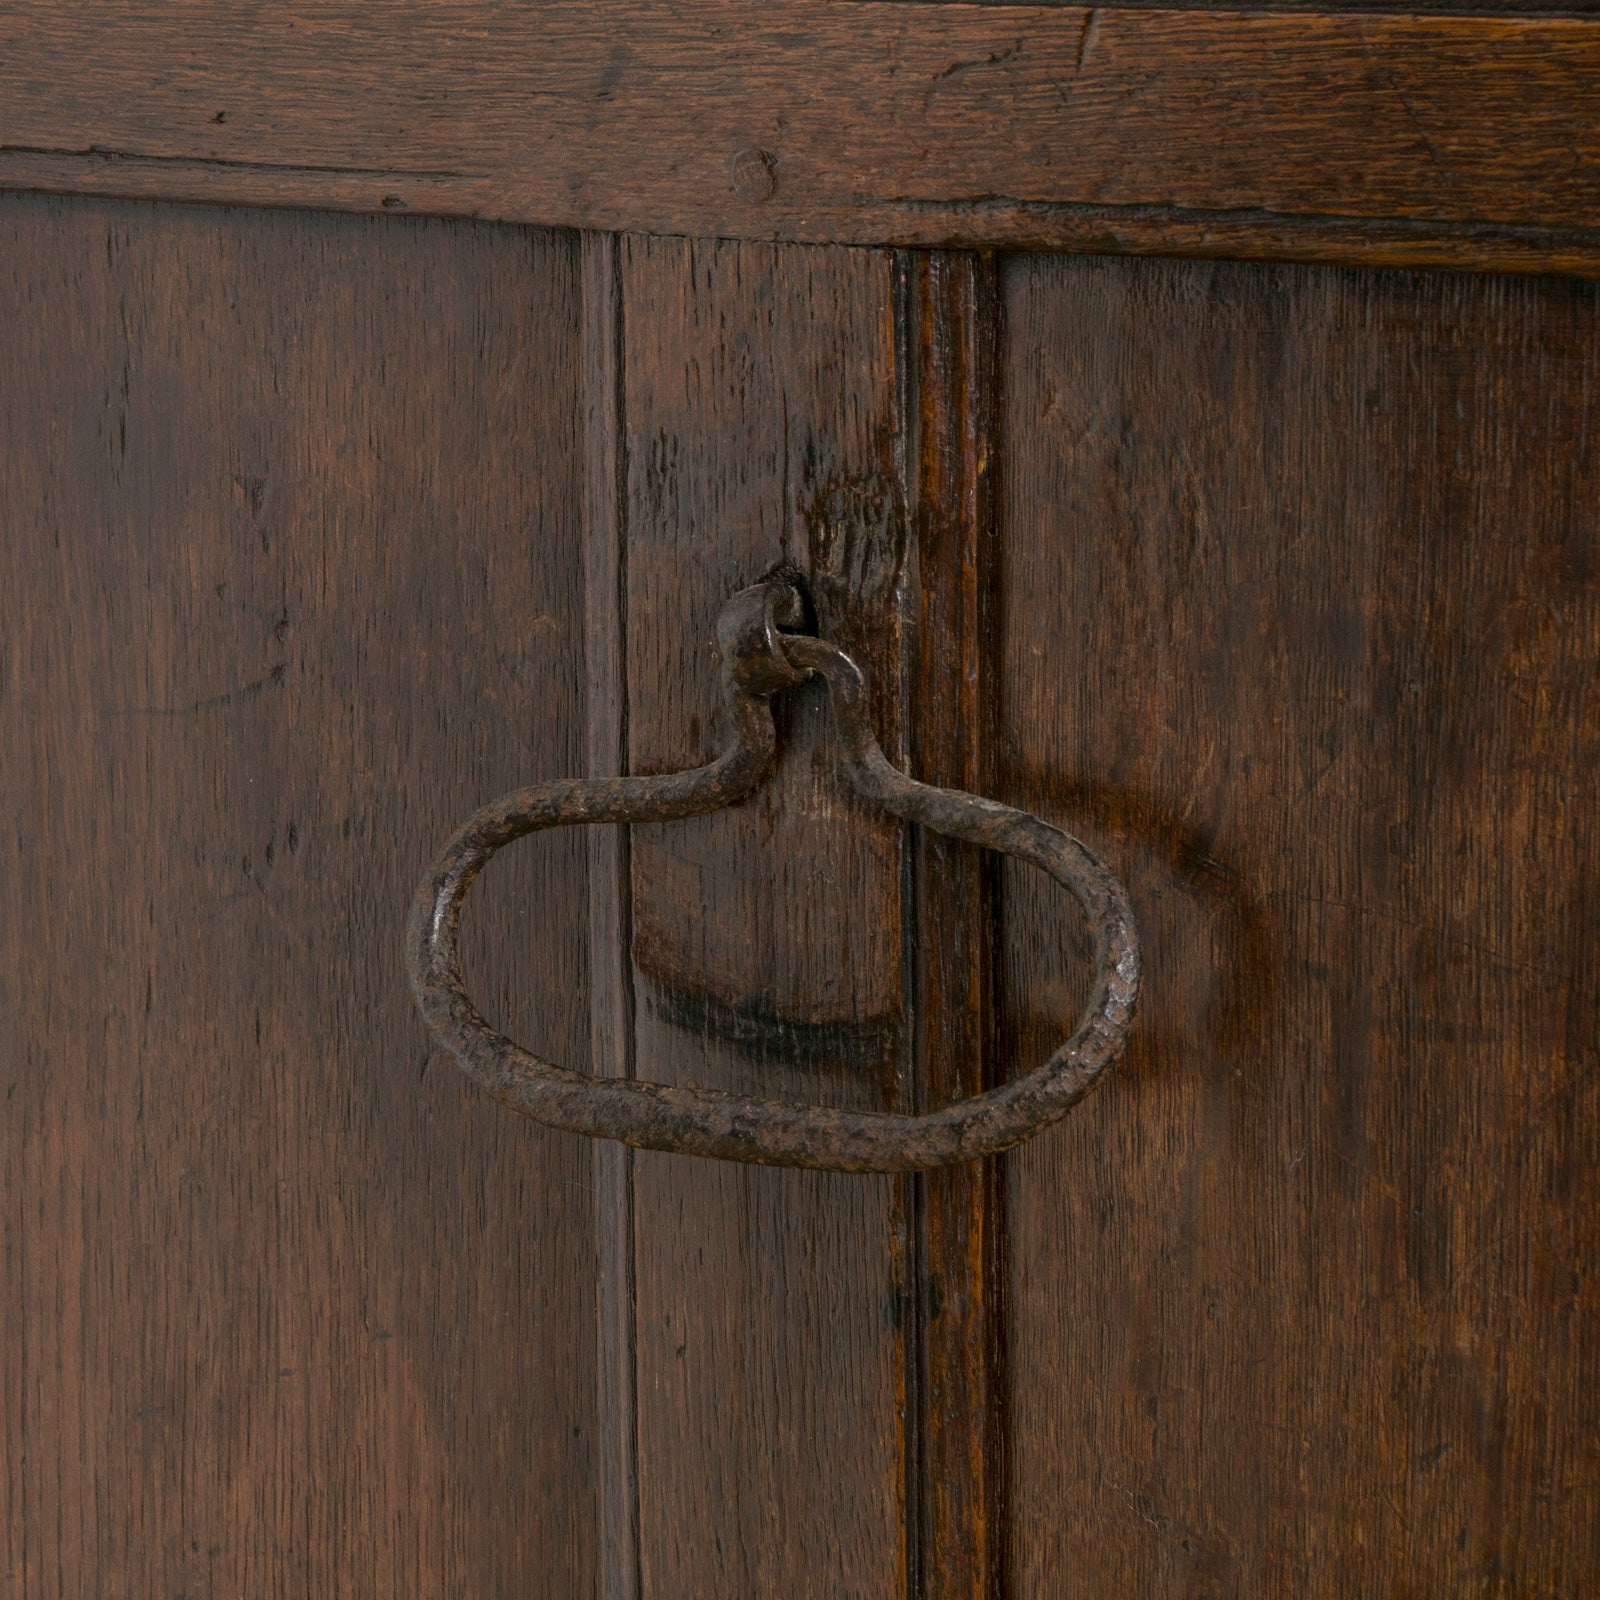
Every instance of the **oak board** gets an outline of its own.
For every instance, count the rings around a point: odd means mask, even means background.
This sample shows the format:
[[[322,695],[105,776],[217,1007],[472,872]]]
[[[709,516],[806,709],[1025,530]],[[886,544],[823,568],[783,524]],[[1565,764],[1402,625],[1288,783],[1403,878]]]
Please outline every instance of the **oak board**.
[[[486,0],[417,6],[400,0],[278,0],[250,6],[141,0],[68,8],[48,0],[0,2],[0,187],[379,212],[410,211],[600,229],[838,243],[1040,248],[1573,272],[1600,271],[1600,20],[1577,16],[1422,15],[879,3],[874,0],[550,0],[536,7]]]

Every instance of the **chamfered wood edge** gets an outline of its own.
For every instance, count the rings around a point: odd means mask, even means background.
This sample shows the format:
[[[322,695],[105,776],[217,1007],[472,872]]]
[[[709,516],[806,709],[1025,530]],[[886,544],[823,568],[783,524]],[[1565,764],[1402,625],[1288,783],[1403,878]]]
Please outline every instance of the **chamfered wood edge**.
[[[1442,270],[1600,278],[1600,229],[1537,229],[1331,216],[1301,217],[1262,211],[1208,213],[1177,208],[1041,205],[998,199],[980,204],[950,204],[938,208],[884,207],[836,219],[777,219],[768,228],[712,220],[696,228],[669,217],[625,212],[580,224],[588,231],[882,247],[1006,250],[1294,263],[1410,270]],[[573,227],[559,211],[458,204],[450,192],[356,175],[299,175],[290,183],[281,174],[102,155],[20,159],[13,151],[0,151],[0,191],[135,200],[396,215],[464,216],[486,221]]]
[[[992,795],[986,735],[994,724],[992,600],[996,538],[993,472],[998,462],[998,362],[1001,333],[995,257],[964,252],[905,252],[901,260],[909,497],[915,531],[907,657],[911,767],[923,781]],[[1005,1190],[1002,1157],[916,1176],[911,1207],[920,1287],[914,1299],[916,1518],[918,1600],[992,1600],[1004,1592],[1003,1374]],[[983,1093],[1007,1075],[994,1050],[993,963],[997,901],[996,863],[984,853],[919,830],[911,842],[908,945],[915,985],[913,1046],[918,1104],[932,1107]]]
[[[141,199],[449,216],[655,234],[881,246],[1027,249],[1600,276],[1600,58],[1600,21],[1576,17],[1177,10],[795,0],[779,13],[748,0],[613,0],[603,6],[560,0],[524,14],[482,1],[421,11],[386,0],[358,9],[328,0],[259,5],[244,19],[216,5],[125,0],[81,14],[30,0],[0,0],[0,189]]]

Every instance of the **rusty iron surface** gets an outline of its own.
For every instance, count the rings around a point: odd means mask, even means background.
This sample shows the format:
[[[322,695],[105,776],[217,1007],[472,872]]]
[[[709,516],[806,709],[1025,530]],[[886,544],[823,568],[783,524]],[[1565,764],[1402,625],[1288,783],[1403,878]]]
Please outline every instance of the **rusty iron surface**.
[[[848,656],[827,641],[784,630],[802,625],[804,598],[786,580],[774,579],[741,591],[728,601],[717,621],[725,704],[735,735],[728,748],[704,767],[669,775],[552,781],[508,793],[473,815],[434,863],[416,892],[407,926],[407,965],[413,992],[427,1024],[468,1076],[509,1107],[550,1126],[643,1147],[753,1163],[861,1172],[929,1169],[995,1154],[1043,1130],[1081,1100],[1124,1050],[1141,976],[1138,940],[1126,889],[1079,840],[1029,814],[973,795],[918,783],[887,762],[870,728],[862,672]],[[774,765],[777,743],[768,699],[816,674],[827,684],[850,783],[865,799],[916,825],[1032,863],[1069,890],[1084,909],[1095,950],[1093,990],[1076,1030],[1040,1067],[984,1094],[917,1116],[797,1105],[701,1088],[591,1077],[544,1061],[492,1028],[466,991],[457,944],[462,907],[478,873],[500,848],[535,830],[575,824],[652,822],[694,816],[734,804],[755,790]]]

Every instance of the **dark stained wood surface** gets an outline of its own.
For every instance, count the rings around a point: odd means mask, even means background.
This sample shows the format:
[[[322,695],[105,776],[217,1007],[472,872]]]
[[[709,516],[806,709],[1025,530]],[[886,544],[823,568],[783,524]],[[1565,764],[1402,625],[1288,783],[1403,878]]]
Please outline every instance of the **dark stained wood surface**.
[[[1600,580],[1594,416],[1600,301],[1585,284],[554,234],[404,217],[425,210],[740,235],[1595,271],[1600,23],[1561,19],[877,4],[333,5],[54,7],[0,0],[0,184],[386,211],[389,222],[6,197],[0,217],[0,879],[13,915],[0,941],[0,1193],[0,1591],[33,1600],[99,1595],[961,1596],[1581,1595],[1600,1588],[1600,1209],[1600,936],[1594,835]],[[732,1168],[546,1136],[479,1098],[429,1049],[399,980],[398,923],[413,877],[457,820],[501,787],[563,772],[655,771],[705,760],[720,737],[711,620],[724,596],[785,560],[809,575],[822,629],[864,660],[886,750],[924,777],[1000,795],[1083,831],[1131,876],[1150,961],[1139,1047],[1065,1127],[990,1168],[898,1181]],[[1083,988],[1072,915],[1035,884],[868,816],[841,788],[816,694],[783,705],[783,769],[752,803],[697,823],[525,843],[489,876],[468,921],[474,982],[511,1032],[573,1065],[857,1106],[938,1104],[1046,1054]]]
[[[722,739],[712,623],[725,596],[786,560],[809,573],[823,627],[865,657],[889,749],[899,745],[897,585],[906,543],[894,453],[898,400],[892,259],[884,253],[625,239],[621,254],[629,759],[633,771],[669,770],[709,760]],[[752,1595],[881,1597],[904,1594],[903,1209],[896,1179],[751,1168],[646,1152],[634,1156],[640,1559],[644,1595],[739,1600]],[[637,1074],[853,1107],[895,1104],[903,1062],[899,826],[863,813],[840,780],[824,700],[815,689],[782,702],[783,766],[750,802],[710,817],[631,830]]]
[[[585,234],[581,239],[585,445],[583,675],[588,703],[588,773],[593,778],[628,772],[626,481],[623,428],[625,367],[619,239],[615,235]],[[614,1141],[597,1141],[592,1154],[597,1256],[597,1379],[601,1428],[596,1455],[596,1495],[599,1508],[596,1600],[636,1600],[640,1593],[633,1151]],[[631,957],[631,839],[625,826],[588,829],[591,1054],[588,1068],[598,1076],[634,1077],[634,1023]]]
[[[1600,1593],[1600,896],[1595,776],[1600,767],[1599,295],[1565,283],[1032,258],[1005,264],[1006,357],[997,758],[1004,797],[1084,830],[1131,877],[1149,961],[1137,1046],[1112,1083],[1066,1123],[1010,1157],[1010,1578],[1019,1596],[1568,1595]],[[1073,924],[1055,898],[1006,878],[1004,1020],[1023,1059],[1034,1059],[1072,1011]]]
[[[0,933],[0,1193],[0,1593],[23,1600],[94,1596],[587,1595],[595,1579],[594,1279],[589,1147],[506,1115],[429,1048],[400,971],[399,927],[414,880],[460,816],[502,788],[583,765],[577,253],[571,237],[481,227],[8,198],[0,206],[0,878],[8,913]],[[566,841],[530,847],[487,882],[472,915],[472,968],[502,1017],[538,1047],[579,1062],[588,1054],[583,852]]]
[[[1280,14],[1341,12],[1373,15],[1514,16],[1592,17],[1600,10],[1600,0],[1340,0],[1336,7],[1327,0],[1180,0],[1119,0],[1118,9],[1173,10],[1236,14],[1271,12]],[[1009,7],[1015,0],[967,0],[972,4]],[[888,3],[911,5],[927,4],[927,0],[884,0]]]
[[[993,453],[998,329],[994,260],[967,253],[915,253],[906,261],[909,461],[914,475],[910,767],[922,781],[989,795],[988,753],[994,541]],[[920,1571],[923,1600],[987,1600],[999,1591],[1003,1515],[999,1426],[1004,1254],[1001,1163],[990,1161],[927,1173],[913,1183],[917,1290],[909,1323],[916,1342]],[[914,1087],[920,1109],[931,1109],[994,1087],[991,1012],[993,873],[980,852],[919,830],[913,840],[914,885],[908,941],[915,954]]]
[[[979,245],[1597,273],[1600,255],[1600,22],[1590,18],[1140,9],[733,0],[557,0],[531,7],[484,0],[417,6],[398,0],[279,0],[253,6],[137,0],[70,8],[46,0],[0,2],[0,187],[441,214],[662,233],[882,244]]]

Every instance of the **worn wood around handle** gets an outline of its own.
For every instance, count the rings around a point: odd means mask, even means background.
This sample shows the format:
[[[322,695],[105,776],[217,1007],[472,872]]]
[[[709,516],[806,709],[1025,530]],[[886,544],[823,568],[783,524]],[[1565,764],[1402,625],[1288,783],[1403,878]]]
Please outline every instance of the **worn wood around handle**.
[[[791,3],[777,9],[748,0],[559,0],[533,8],[486,1],[420,7],[393,0],[284,0],[248,8],[138,0],[69,9],[45,0],[0,2],[0,187],[382,211],[424,211],[663,233],[865,243],[967,244],[1595,272],[1600,264],[1600,22],[1574,17],[1397,16],[1010,6]]]
[[[885,689],[896,683],[899,639],[894,599],[905,537],[895,487],[896,392],[891,259],[883,253],[627,238],[621,247],[629,761],[634,773],[680,769],[710,758],[723,741],[713,623],[725,597],[785,558],[808,572],[826,631],[862,653]],[[644,1594],[738,1600],[757,1594],[904,1596],[903,1340],[893,1315],[904,1253],[898,1179],[772,1170],[641,1151],[635,1159],[640,1561]],[[903,1027],[899,937],[900,827],[850,796],[819,684],[777,701],[784,759],[747,804],[709,816],[632,830],[635,1032],[641,1076],[820,1104],[896,1110]],[[898,700],[884,693],[886,747],[899,745]]]

